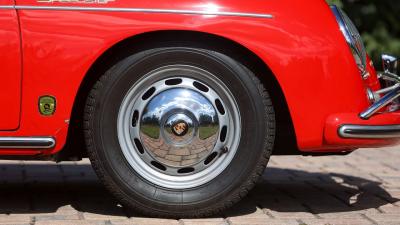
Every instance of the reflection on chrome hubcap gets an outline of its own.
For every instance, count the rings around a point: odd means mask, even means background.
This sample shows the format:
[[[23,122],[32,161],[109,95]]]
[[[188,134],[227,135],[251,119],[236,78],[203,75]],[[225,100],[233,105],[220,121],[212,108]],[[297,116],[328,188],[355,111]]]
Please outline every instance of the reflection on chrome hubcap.
[[[159,93],[148,102],[143,112],[140,124],[140,135],[145,149],[159,162],[167,166],[175,167],[179,168],[198,163],[205,160],[205,159],[213,149],[216,143],[219,129],[219,122],[218,115],[213,105],[206,97],[195,91],[185,88],[179,88],[168,89]],[[202,168],[197,167],[198,170],[206,168],[203,165]]]
[[[170,188],[187,188],[197,186],[209,181],[222,172],[229,164],[235,154],[240,138],[240,117],[236,103],[232,95],[223,83],[211,74],[205,71],[195,67],[180,65],[161,68],[148,74],[131,89],[125,98],[121,106],[118,118],[118,135],[122,150],[129,164],[144,178],[158,185]]]

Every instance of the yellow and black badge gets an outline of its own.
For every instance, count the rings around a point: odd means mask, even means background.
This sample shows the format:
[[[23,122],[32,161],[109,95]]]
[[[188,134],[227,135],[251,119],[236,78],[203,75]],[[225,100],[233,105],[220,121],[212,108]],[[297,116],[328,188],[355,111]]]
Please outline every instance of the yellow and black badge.
[[[53,115],[55,113],[56,107],[56,100],[54,97],[50,96],[41,96],[39,99],[39,111],[42,115],[47,116]]]

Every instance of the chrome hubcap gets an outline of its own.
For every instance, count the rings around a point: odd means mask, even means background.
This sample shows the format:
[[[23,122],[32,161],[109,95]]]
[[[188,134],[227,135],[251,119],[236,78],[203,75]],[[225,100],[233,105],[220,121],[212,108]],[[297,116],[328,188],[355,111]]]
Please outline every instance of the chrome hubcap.
[[[196,67],[181,65],[175,65],[161,68],[149,73],[130,90],[122,103],[118,118],[118,133],[120,144],[126,159],[133,169],[147,180],[161,186],[178,189],[199,186],[209,181],[217,176],[227,167],[234,156],[240,139],[240,116],[234,98],[225,85],[213,75]]]
[[[161,92],[153,97],[149,101],[144,109],[140,124],[140,136],[143,141],[143,147],[149,152],[152,157],[150,160],[156,160],[168,168],[163,172],[174,175],[178,175],[181,168],[188,166],[195,165],[203,161],[212,151],[216,144],[219,128],[219,121],[217,112],[211,102],[201,94],[193,90],[178,86]],[[204,163],[186,170],[192,170],[198,172],[206,167]],[[187,83],[193,79],[184,78]],[[148,159],[144,157],[145,162]]]

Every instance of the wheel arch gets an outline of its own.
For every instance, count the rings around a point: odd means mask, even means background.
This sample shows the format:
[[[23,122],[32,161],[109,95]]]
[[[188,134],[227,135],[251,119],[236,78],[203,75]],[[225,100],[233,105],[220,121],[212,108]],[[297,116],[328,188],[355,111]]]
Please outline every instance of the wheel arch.
[[[66,160],[86,157],[85,144],[82,130],[83,116],[83,110],[88,93],[100,76],[115,64],[125,58],[143,50],[167,44],[181,43],[184,42],[194,47],[199,47],[220,52],[229,56],[243,64],[258,76],[269,92],[273,102],[276,114],[277,128],[277,132],[274,150],[273,154],[299,154],[297,143],[292,121],[284,93],[272,71],[266,63],[252,51],[240,44],[227,38],[213,34],[195,31],[173,30],[164,30],[160,31],[153,31],[136,35],[125,39],[117,43],[105,51],[92,65],[85,76],[79,88],[73,105],[66,145],[57,155],[57,160]]]

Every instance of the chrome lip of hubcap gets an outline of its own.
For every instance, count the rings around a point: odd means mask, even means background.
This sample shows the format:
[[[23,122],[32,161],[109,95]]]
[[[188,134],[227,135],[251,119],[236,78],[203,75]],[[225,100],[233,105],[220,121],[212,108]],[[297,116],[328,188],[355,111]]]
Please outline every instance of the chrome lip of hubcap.
[[[195,187],[210,181],[221,173],[229,164],[236,152],[240,138],[240,117],[237,105],[232,95],[226,86],[215,76],[199,68],[185,65],[173,65],[163,67],[149,73],[132,87],[122,102],[118,117],[118,136],[122,151],[127,161],[134,170],[145,179],[153,183],[164,187],[176,189]],[[228,152],[222,151],[229,148]]]

